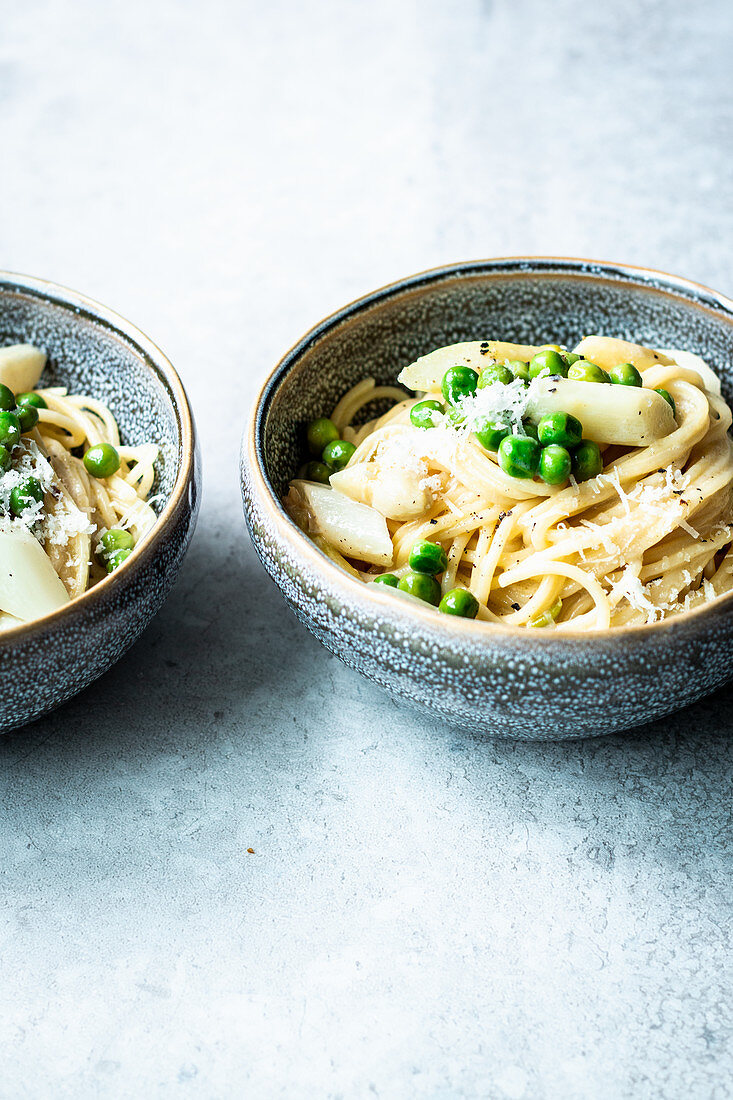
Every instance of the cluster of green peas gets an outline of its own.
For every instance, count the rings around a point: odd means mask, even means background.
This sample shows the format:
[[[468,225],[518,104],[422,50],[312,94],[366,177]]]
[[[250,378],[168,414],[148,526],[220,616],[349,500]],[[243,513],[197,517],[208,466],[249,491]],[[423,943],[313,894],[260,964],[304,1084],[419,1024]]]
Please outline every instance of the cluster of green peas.
[[[410,571],[400,578],[390,572],[374,578],[373,582],[399,589],[437,608],[444,613],[471,619],[475,618],[480,605],[470,591],[459,586],[441,596],[441,585],[436,577],[447,568],[448,561],[446,553],[440,545],[426,540],[418,540],[413,544],[409,556]]]
[[[108,530],[100,537],[96,550],[97,554],[109,574],[129,557],[135,544],[133,536],[129,531],[118,528],[113,528]]]
[[[19,443],[22,435],[31,431],[38,423],[40,411],[48,408],[45,398],[37,392],[28,392],[15,395],[9,387],[0,383],[0,472],[6,472],[11,466],[13,448]],[[134,539],[130,533],[121,529],[110,529],[100,539],[97,551],[109,572],[116,568],[133,551]],[[83,458],[84,465],[90,475],[99,478],[109,477],[119,469],[120,457],[115,447],[107,442],[88,448]],[[11,490],[9,501],[11,512],[19,518],[30,508],[44,500],[44,490],[39,478],[30,476]]]
[[[4,473],[10,468],[13,448],[17,446],[23,434],[31,431],[38,424],[39,414],[38,409],[48,407],[42,396],[32,392],[15,395],[8,386],[0,383],[0,472]],[[10,495],[10,508],[12,513],[19,517],[27,510],[43,500],[44,491],[40,481],[34,477],[29,477],[13,488]]]
[[[357,448],[353,444],[340,438],[338,429],[331,419],[324,417],[311,421],[307,429],[307,440],[310,453],[318,457],[306,465],[305,476],[310,481],[328,484],[331,474],[345,468]]]
[[[525,479],[538,475],[549,485],[564,485],[572,474],[578,483],[596,476],[602,471],[602,455],[596,442],[582,439],[582,425],[576,417],[562,411],[544,416],[536,426],[526,419],[523,423],[524,435],[512,435],[511,426],[501,421],[484,418],[474,428],[478,441],[488,450],[497,452],[500,468],[510,476]],[[621,364],[608,371],[576,354],[547,348],[540,351],[527,363],[519,360],[488,364],[480,373],[467,366],[457,365],[448,369],[443,377],[441,389],[446,405],[435,399],[426,399],[415,404],[410,411],[411,422],[415,427],[427,429],[436,426],[444,416],[457,425],[462,421],[459,403],[478,389],[498,383],[507,385],[518,379],[527,384],[534,378],[559,377],[594,383],[604,383],[640,387],[643,379],[632,363]],[[658,391],[675,411],[673,397],[661,387]]]

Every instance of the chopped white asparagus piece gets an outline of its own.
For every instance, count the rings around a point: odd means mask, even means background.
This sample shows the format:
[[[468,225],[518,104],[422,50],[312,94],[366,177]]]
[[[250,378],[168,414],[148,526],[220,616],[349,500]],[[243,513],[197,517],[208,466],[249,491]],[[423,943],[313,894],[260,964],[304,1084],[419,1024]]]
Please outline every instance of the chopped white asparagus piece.
[[[572,350],[577,354],[607,370],[627,362],[633,364],[640,372],[654,366],[671,364],[672,360],[661,352],[636,344],[619,339],[594,335],[588,335]]]
[[[699,356],[681,349],[666,348],[664,349],[657,349],[659,353],[670,359],[679,366],[693,371],[698,374],[707,390],[717,395],[721,395],[721,386],[719,377],[705,361]]]
[[[488,351],[484,353],[493,361],[503,362],[507,360],[517,360],[523,362],[529,362],[536,354],[546,349],[546,345],[525,345],[501,341],[488,341]]]
[[[374,508],[352,500],[332,487],[297,479],[291,483],[291,487],[302,499],[312,525],[312,533],[320,534],[326,538],[344,555],[377,565],[390,566],[393,560],[393,546],[384,516]]]
[[[9,528],[0,531],[0,610],[24,621],[32,620],[45,615],[69,602],[69,597],[49,558],[35,537],[24,526],[12,524]]]
[[[418,359],[404,368],[398,376],[398,382],[412,390],[433,392],[440,390],[443,376],[450,367],[457,365],[467,365],[480,372],[482,363],[488,362],[481,352],[482,343],[475,341],[458,343],[437,349]]]
[[[543,416],[556,412],[565,412],[576,417],[582,424],[584,437],[599,443],[609,443],[631,446],[645,446],[675,431],[676,423],[669,403],[656,391],[638,387],[587,382],[559,378],[538,378],[533,381],[527,408],[528,415],[536,424]]]
[[[538,346],[513,344],[499,341],[472,341],[458,343],[438,349],[418,359],[403,369],[398,377],[398,381],[409,389],[430,392],[440,391],[443,376],[450,367],[457,365],[469,366],[480,373],[482,367],[492,362],[516,359],[526,362],[542,349]]]
[[[434,500],[428,488],[423,485],[424,476],[407,469],[399,469],[393,466],[385,468],[376,460],[347,466],[342,470],[331,475],[330,483],[333,488],[353,499],[367,503],[387,518],[405,521],[423,516]]]
[[[33,390],[37,385],[46,363],[47,357],[45,352],[29,344],[18,344],[0,348],[0,382],[10,388],[15,394],[27,392]]]

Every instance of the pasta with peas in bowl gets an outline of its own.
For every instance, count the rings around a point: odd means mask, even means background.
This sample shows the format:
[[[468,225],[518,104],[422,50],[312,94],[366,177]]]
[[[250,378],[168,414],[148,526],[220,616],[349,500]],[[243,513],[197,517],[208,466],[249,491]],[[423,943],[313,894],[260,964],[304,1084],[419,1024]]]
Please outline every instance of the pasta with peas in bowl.
[[[200,467],[195,428],[187,396],[174,367],[158,347],[136,327],[110,309],[73,290],[33,277],[0,271],[0,695],[0,734],[32,721],[65,702],[103,674],[132,646],[162,605],[178,573],[192,535],[198,511]],[[33,691],[18,691],[18,684],[33,684]]]
[[[328,417],[310,422],[306,438],[311,458],[289,486],[286,509],[320,548],[354,577],[437,608],[440,613],[520,628],[584,631],[649,624],[680,615],[733,590],[733,443],[728,433],[732,418],[715,374],[699,356],[673,349],[654,349],[612,337],[590,335],[570,350],[558,345],[523,345],[491,340],[462,342],[437,349],[402,368],[397,380],[415,395],[367,379],[350,388]],[[377,399],[390,399],[394,405],[381,416],[359,425],[359,410]]]
[[[241,472],[245,515],[256,551],[290,608],[332,654],[429,720],[457,724],[474,734],[540,740],[598,736],[658,719],[705,696],[730,680],[733,668],[733,586],[730,582],[732,469],[728,403],[733,397],[733,301],[716,291],[662,272],[588,260],[551,257],[514,257],[458,262],[378,288],[314,325],[276,365],[255,402],[243,441]]]
[[[65,386],[38,386],[46,363],[46,352],[27,343],[0,348],[0,627],[4,629],[48,615],[86,591],[105,575],[114,571],[130,556],[137,542],[153,527],[157,517],[149,501],[159,449],[154,442],[124,447],[114,415],[103,402],[84,394],[70,394]]]

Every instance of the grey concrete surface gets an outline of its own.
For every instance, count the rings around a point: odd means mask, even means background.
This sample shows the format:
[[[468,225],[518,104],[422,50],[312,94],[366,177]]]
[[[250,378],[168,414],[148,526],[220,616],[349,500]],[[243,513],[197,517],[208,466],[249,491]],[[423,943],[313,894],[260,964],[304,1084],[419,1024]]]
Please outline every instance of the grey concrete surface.
[[[281,353],[318,317],[387,280],[453,259],[528,252],[593,256],[661,267],[733,292],[732,8],[722,0],[418,2],[129,0],[123,4],[0,1],[0,266],[63,281],[133,318],[171,355],[195,403],[206,461],[205,502],[194,543],[173,596],[139,643],[107,676],[58,713],[0,741],[0,1096],[5,1097],[473,1097],[518,1100],[651,1097],[723,1100],[731,1095],[731,688],[669,720],[622,737],[561,747],[490,742],[419,719],[330,658],[296,622],[258,566],[243,529],[236,472],[239,435],[256,386]]]

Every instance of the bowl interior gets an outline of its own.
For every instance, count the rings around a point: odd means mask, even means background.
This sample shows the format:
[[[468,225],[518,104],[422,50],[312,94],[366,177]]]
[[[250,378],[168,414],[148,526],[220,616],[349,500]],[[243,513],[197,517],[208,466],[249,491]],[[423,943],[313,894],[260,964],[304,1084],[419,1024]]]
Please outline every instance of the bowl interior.
[[[147,349],[136,341],[131,326],[129,335],[119,331],[103,309],[97,312],[91,304],[87,307],[70,293],[68,301],[60,289],[33,290],[10,281],[0,282],[0,346],[23,342],[31,343],[45,350],[49,357],[41,385],[65,385],[70,393],[87,394],[106,403],[117,420],[123,442],[131,446],[149,441],[159,445],[160,453],[156,466],[153,507],[160,511],[174,486],[182,460],[181,424],[176,400],[165,376],[157,367]]]
[[[265,474],[275,495],[280,496],[303,461],[305,428],[309,420],[329,413],[346,389],[370,375],[380,383],[394,383],[400,368],[431,349],[458,341],[493,338],[525,343],[550,342],[571,346],[588,333],[600,333],[658,347],[680,347],[702,355],[722,377],[725,397],[730,400],[732,391],[733,316],[721,301],[689,283],[641,271],[568,261],[493,261],[428,273],[386,289],[354,304],[316,328],[287,356],[266,389],[260,412],[260,443]],[[366,407],[361,414],[365,420],[380,410]]]

